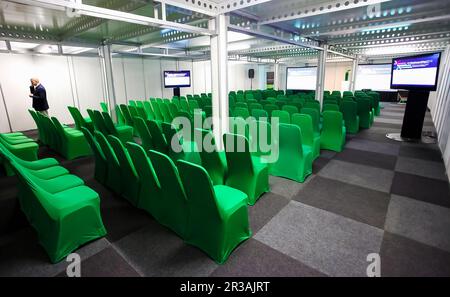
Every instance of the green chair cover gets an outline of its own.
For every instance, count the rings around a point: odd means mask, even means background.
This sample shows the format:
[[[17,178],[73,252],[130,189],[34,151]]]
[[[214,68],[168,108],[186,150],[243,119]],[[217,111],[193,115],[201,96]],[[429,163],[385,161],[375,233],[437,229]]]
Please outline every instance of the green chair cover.
[[[343,100],[342,105],[341,105],[343,116],[345,122],[346,130],[348,133],[355,134],[359,132],[360,120],[358,114],[358,106],[356,102]]]
[[[303,144],[311,147],[313,154],[313,160],[317,159],[320,155],[320,136],[314,133],[313,124],[311,116],[306,114],[301,114],[297,113],[292,116],[292,124],[297,126],[301,129],[302,141]]]
[[[264,109],[265,110],[266,110],[269,116],[269,118],[271,118],[273,111],[279,110],[278,106],[274,104],[267,104],[263,107]]]
[[[343,116],[341,112],[333,111],[327,111],[323,113],[323,127],[321,137],[321,149],[329,150],[338,152],[342,151],[345,143],[346,133],[346,129],[343,123]]]
[[[100,105],[102,112],[108,112],[109,114],[109,110],[108,103],[104,102],[100,102]]]
[[[89,110],[88,108],[88,113],[90,114],[94,124],[95,130],[97,130],[104,134],[105,135],[109,135],[110,132],[109,131],[107,127],[103,117],[100,111],[93,110]]]
[[[339,105],[335,104],[328,104],[328,103],[323,105],[323,109],[321,110],[326,111],[340,111]]]
[[[144,119],[154,120],[155,118],[155,114],[151,105],[150,101],[144,101],[143,103],[144,107],[147,117]]]
[[[103,115],[103,120],[106,127],[109,135],[113,135],[117,137],[124,143],[128,142],[129,141],[133,141],[133,127],[126,125],[115,125],[112,120],[109,114],[110,113],[103,112],[102,117]]]
[[[284,105],[282,108],[283,111],[287,111],[291,117],[294,114],[299,112],[298,108],[296,106],[292,105]]]
[[[120,166],[119,161],[113,149],[110,144],[106,138],[101,132],[95,131],[94,134],[97,141],[105,157],[107,165],[107,175],[105,185],[116,193],[120,195],[122,192],[121,169]]]
[[[105,184],[107,179],[107,173],[108,167],[106,159],[100,146],[89,130],[82,126],[81,130],[83,133],[94,155],[95,165],[95,171],[94,176],[96,180],[102,184]]]
[[[316,109],[312,108],[303,108],[301,111],[302,114],[306,114],[310,116],[311,116],[313,124],[313,129],[315,136],[320,136],[320,114]]]
[[[88,129],[92,132],[93,132],[94,126],[91,118],[84,118],[78,108],[70,106],[68,106],[68,109],[73,118],[75,123],[76,129],[81,130],[82,127],[84,127]]]
[[[241,118],[246,119],[250,116],[249,111],[246,107],[235,107],[233,111],[233,115],[236,117],[240,117]]]
[[[48,141],[47,136],[45,129],[42,124],[35,111],[30,109],[28,110],[32,117],[35,123],[38,130],[38,138],[40,142],[44,145],[48,145]]]
[[[271,175],[283,177],[291,179],[301,183],[305,181],[306,177],[312,173],[313,151],[313,147],[302,144],[302,135],[301,130],[297,125],[287,124],[279,124],[279,156],[276,162],[271,164],[269,170]]]
[[[263,120],[268,121],[269,118],[268,115],[267,111],[266,111],[262,109],[253,109],[251,115],[253,117],[257,120]]]
[[[63,155],[66,159],[70,160],[81,157],[88,156],[92,154],[92,152],[82,132],[78,130],[65,129],[58,120],[58,119],[52,116],[52,120],[59,134],[60,142],[60,148],[59,153]]]
[[[139,117],[135,117],[134,120],[135,125],[141,140],[141,144],[145,150],[146,151],[147,151],[154,148],[153,143],[152,137],[149,131],[146,123],[145,120]]]
[[[166,140],[161,130],[156,121],[148,120],[146,121],[147,127],[149,132],[152,137],[152,141],[154,149],[155,150],[165,154],[169,154],[169,145],[170,145]]]
[[[249,143],[247,138],[241,135],[226,133],[223,137],[225,148],[228,167],[228,172],[226,180],[226,185],[242,191],[248,195],[248,204],[254,205],[258,198],[264,193],[269,191],[268,172],[268,165],[261,162],[259,157],[252,157],[249,148]]]
[[[247,199],[246,194],[238,190],[222,185],[213,186],[208,174],[205,169],[197,165],[180,160],[177,163],[182,181],[188,197],[189,218],[187,243],[195,246],[201,249],[219,264],[224,263],[235,248],[242,242],[251,237],[252,233],[249,226]]]
[[[160,195],[159,195],[153,199],[152,207],[153,215],[161,224],[166,226],[171,229],[183,239],[187,239],[189,228],[188,230],[189,207],[184,187],[181,181],[178,170],[174,163],[167,155],[151,150],[150,150],[149,154],[152,165],[153,164],[160,187]]]
[[[122,142],[116,137],[110,134],[107,139],[113,150],[118,160],[120,169],[121,176],[122,190],[121,194],[125,198],[133,205],[137,207],[141,184],[139,178],[135,169],[132,161],[129,155]]]
[[[274,110],[272,113],[272,118],[278,118],[280,123],[290,124],[291,120],[290,118],[290,114],[286,111],[280,110]]]
[[[358,115],[360,119],[360,128],[367,129],[369,129],[371,126],[373,115],[370,106],[370,100],[368,99],[362,98],[358,98],[357,101],[358,111]]]

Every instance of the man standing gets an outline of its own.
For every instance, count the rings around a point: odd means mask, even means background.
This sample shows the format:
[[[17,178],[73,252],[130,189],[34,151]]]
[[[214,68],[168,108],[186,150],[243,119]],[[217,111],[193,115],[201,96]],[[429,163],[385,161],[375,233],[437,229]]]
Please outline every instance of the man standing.
[[[46,91],[44,87],[40,84],[39,79],[35,78],[31,78],[30,94],[29,97],[33,98],[33,102],[32,107],[38,112],[47,116],[48,116],[48,110],[49,108],[47,100]]]

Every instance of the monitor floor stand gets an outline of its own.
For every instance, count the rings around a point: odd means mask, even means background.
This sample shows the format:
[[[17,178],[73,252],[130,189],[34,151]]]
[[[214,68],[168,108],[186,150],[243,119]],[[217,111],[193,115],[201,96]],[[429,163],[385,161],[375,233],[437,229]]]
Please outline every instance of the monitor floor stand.
[[[428,132],[423,133],[423,124],[426,112],[429,95],[429,91],[410,91],[409,93],[404,115],[402,128],[401,133],[390,133],[386,135],[387,138],[402,142],[425,143],[436,143],[436,137],[430,137],[430,133]]]

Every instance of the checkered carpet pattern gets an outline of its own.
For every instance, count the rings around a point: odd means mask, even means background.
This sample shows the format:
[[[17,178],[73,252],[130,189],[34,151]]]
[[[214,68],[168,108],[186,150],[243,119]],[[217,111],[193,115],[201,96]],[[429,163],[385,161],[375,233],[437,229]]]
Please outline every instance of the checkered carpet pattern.
[[[386,133],[400,131],[405,106],[384,103],[384,108],[371,129],[362,131],[356,135],[348,135],[345,150],[340,153],[322,151],[321,157],[314,162],[313,174],[302,184],[278,177],[270,177],[271,192],[264,195],[255,206],[249,208],[250,221],[253,237],[237,247],[225,264],[218,265],[197,248],[186,244],[172,232],[159,224],[144,212],[132,207],[122,198],[112,193],[93,179],[94,160],[89,158],[61,162],[73,173],[81,177],[100,194],[102,216],[109,234],[104,238],[90,243],[77,250],[82,259],[81,276],[212,276],[255,277],[318,276],[365,276],[368,265],[367,256],[373,253],[380,254],[381,276],[450,276],[450,189],[440,151],[436,144],[413,144],[396,142],[385,137]],[[50,263],[43,249],[39,246],[36,235],[19,209],[15,178],[0,177],[0,276],[64,276],[68,263],[64,261],[54,265]],[[435,131],[431,118],[427,113],[424,125],[424,131]],[[42,147],[40,157],[56,157],[53,153]]]

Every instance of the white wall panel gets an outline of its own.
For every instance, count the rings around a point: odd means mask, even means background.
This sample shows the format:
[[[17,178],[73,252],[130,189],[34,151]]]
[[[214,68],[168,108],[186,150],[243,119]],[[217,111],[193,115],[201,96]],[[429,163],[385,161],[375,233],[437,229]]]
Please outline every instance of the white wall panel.
[[[187,88],[181,88],[180,91],[181,95],[184,96],[188,94],[193,94],[194,90],[193,83],[192,75],[193,77],[193,65],[192,61],[179,61],[178,64],[178,69],[176,70],[187,70],[191,71],[191,87]]]
[[[143,59],[141,58],[130,58],[126,57],[128,58],[123,58],[123,61],[126,91],[126,96],[128,100],[142,100],[146,98],[146,92],[144,68]]]
[[[32,100],[28,97],[29,93],[30,77],[38,77],[47,90],[47,95],[50,108],[49,112],[51,116],[56,116],[62,123],[72,123],[73,121],[66,107],[73,104],[73,99],[69,73],[67,65],[67,57],[55,56],[21,55],[13,54],[0,54],[0,63],[2,70],[0,73],[0,80],[2,84],[6,103],[10,117],[13,130],[16,131],[27,130],[36,128],[35,124],[27,110],[32,108]]]
[[[103,102],[105,98],[102,85],[103,85],[100,58],[96,57],[71,57],[68,62],[72,62],[75,79],[76,92],[78,99],[79,107],[84,116],[87,116],[86,109],[100,109],[100,102]]]
[[[113,57],[113,74],[115,93],[117,104],[125,104],[127,103],[127,99],[125,81],[123,63],[123,59],[120,57]]]
[[[4,133],[11,132],[8,120],[7,115],[5,108],[4,99],[1,92],[0,93],[0,133]],[[0,89],[1,87],[1,80],[0,82]]]
[[[161,70],[160,59],[144,59],[145,86],[146,92],[146,99],[151,98],[149,97],[157,98],[162,96],[162,91]]]

